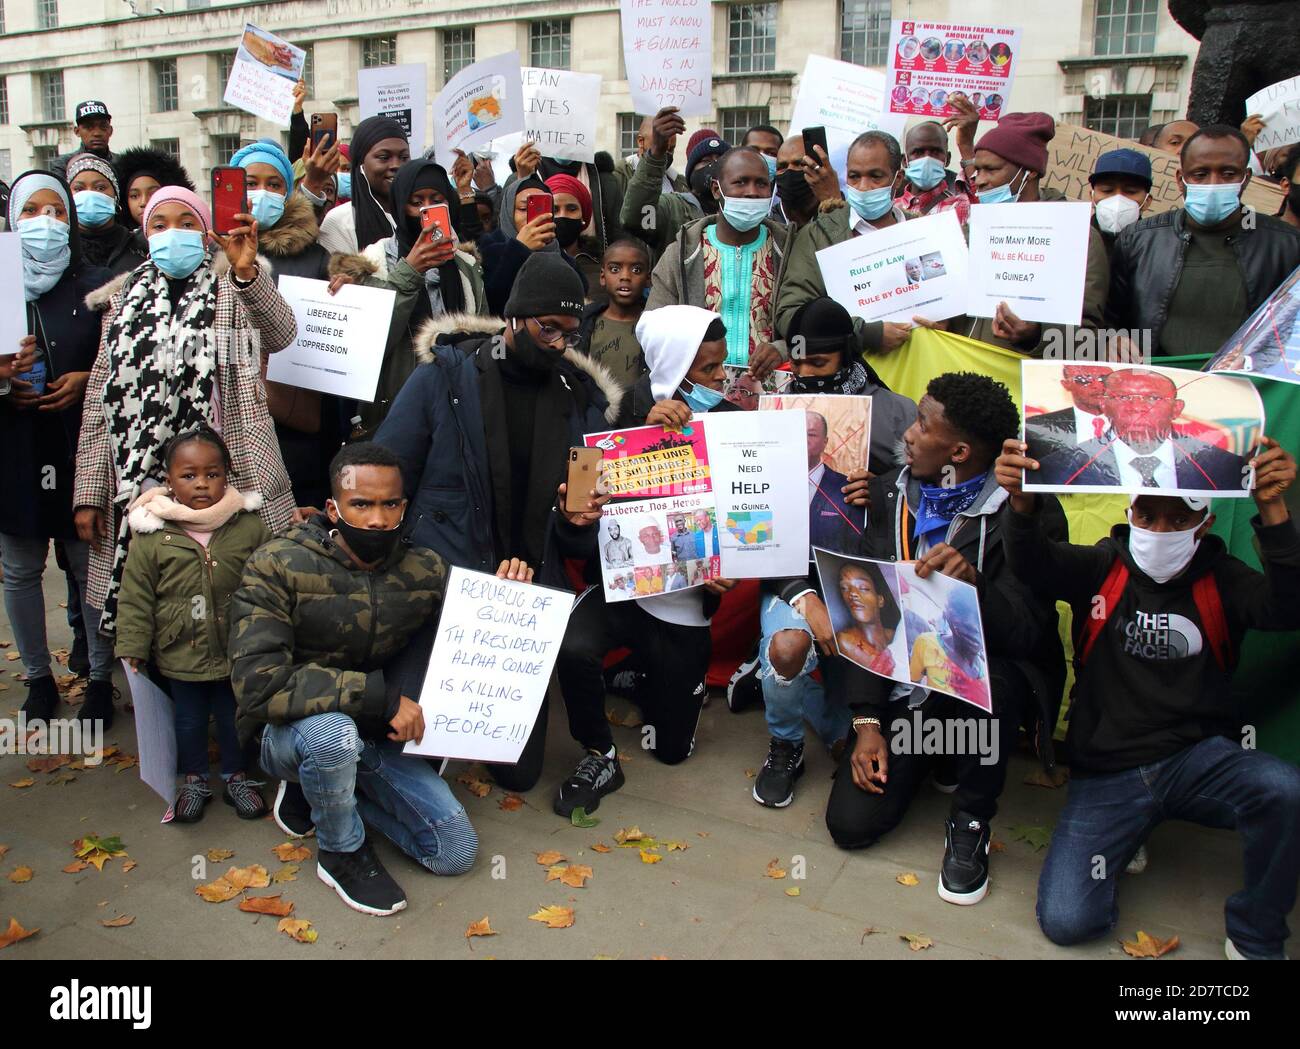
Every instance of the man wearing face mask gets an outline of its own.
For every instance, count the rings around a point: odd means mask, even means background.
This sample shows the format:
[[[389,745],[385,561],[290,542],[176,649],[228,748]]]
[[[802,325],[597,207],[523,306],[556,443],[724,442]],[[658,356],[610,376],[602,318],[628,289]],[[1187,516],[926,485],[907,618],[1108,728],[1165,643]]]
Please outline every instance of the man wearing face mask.
[[[1209,125],[1192,134],[1183,145],[1177,179],[1185,205],[1141,221],[1119,233],[1112,254],[1108,316],[1115,327],[1150,331],[1151,352],[1160,355],[1215,353],[1300,263],[1300,229],[1243,207],[1240,197],[1249,181],[1250,148],[1239,129],[1225,125]]]
[[[569,448],[583,445],[583,434],[610,428],[618,417],[620,390],[604,368],[575,349],[583,306],[581,279],[558,252],[544,251],[531,255],[520,270],[504,318],[432,317],[416,335],[414,350],[421,363],[406,381],[374,439],[394,452],[401,463],[411,507],[413,541],[439,552],[450,564],[489,572],[504,558],[519,558],[535,566],[541,584],[568,589],[564,557],[597,558],[594,523],[600,514],[565,513],[562,493]],[[516,766],[494,766],[495,779],[510,790],[529,790],[540,777],[546,729],[545,706]]]
[[[1106,152],[1099,156],[1089,177],[1090,197],[1094,209],[1093,223],[1102,235],[1108,254],[1112,251],[1116,238],[1121,231],[1139,220],[1151,201],[1152,174],[1150,160],[1146,155],[1131,149],[1119,149]]]
[[[899,188],[897,204],[905,211],[924,216],[950,209],[956,210],[959,221],[964,225],[969,221],[969,206],[975,199],[953,171],[946,169],[951,159],[947,133],[942,124],[936,121],[925,121],[911,128],[905,135],[904,144],[906,164],[903,170],[904,179]]]
[[[727,367],[762,379],[780,364],[785,352],[775,333],[775,307],[790,231],[771,216],[772,186],[764,158],[753,149],[742,147],[726,152],[716,164],[711,190],[718,212],[682,226],[654,268],[647,312],[671,304],[696,306],[719,313],[727,329]]]
[[[777,129],[769,125],[757,125],[748,129],[742,138],[740,145],[754,149],[763,156],[769,172],[769,179],[775,183],[777,173],[779,152],[784,142],[783,137]]]
[[[802,135],[795,135],[785,141],[778,150],[775,180],[777,202],[776,207],[792,231],[805,226],[814,219],[825,200],[835,200],[840,207],[844,205],[836,177],[833,185],[819,183],[815,186],[806,176],[804,163],[805,149]]]
[[[1282,959],[1300,874],[1300,773],[1295,766],[1242,743],[1243,710],[1232,686],[1236,657],[1249,630],[1293,630],[1300,627],[1300,537],[1283,497],[1296,478],[1296,461],[1271,438],[1261,438],[1262,450],[1254,460],[1258,514],[1252,521],[1264,572],[1257,571],[1229,555],[1221,538],[1208,534],[1214,519],[1206,500],[1135,494],[1127,518],[1093,548],[1050,539],[1041,530],[1041,497],[1022,492],[1022,470],[1037,470],[1022,441],[1006,440],[995,470],[1011,507],[1004,517],[1004,545],[1013,573],[1042,598],[1067,601],[1074,607],[1076,683],[1066,742],[1072,770],[1066,804],[1056,825],[1039,881],[1037,913],[1043,933],[1065,946],[1099,937],[1115,927],[1120,873],[1157,824],[1172,818],[1240,832],[1244,848],[1244,887],[1226,901],[1226,954],[1231,959]],[[1107,877],[1096,877],[1097,857],[1104,858]]]

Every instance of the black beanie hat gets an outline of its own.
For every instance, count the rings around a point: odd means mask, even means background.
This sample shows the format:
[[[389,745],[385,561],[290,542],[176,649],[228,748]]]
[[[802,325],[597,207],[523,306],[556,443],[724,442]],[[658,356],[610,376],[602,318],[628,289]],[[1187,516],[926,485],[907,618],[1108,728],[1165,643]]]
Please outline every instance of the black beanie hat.
[[[820,297],[808,301],[797,309],[787,330],[787,339],[792,342],[802,336],[804,353],[821,353],[840,352],[845,362],[857,356],[857,343],[852,318],[842,305],[829,297]]]
[[[573,266],[557,252],[538,251],[532,254],[519,270],[503,313],[505,317],[535,317],[553,315],[582,316],[584,302],[584,292],[581,278]]]

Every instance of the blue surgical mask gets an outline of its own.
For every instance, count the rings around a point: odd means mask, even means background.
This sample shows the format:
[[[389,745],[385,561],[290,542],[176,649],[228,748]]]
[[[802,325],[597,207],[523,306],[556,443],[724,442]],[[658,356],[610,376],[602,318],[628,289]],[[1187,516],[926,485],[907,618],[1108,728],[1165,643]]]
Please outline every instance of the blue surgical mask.
[[[260,229],[264,230],[273,227],[283,215],[285,206],[285,196],[271,191],[263,190],[255,190],[248,193],[250,210]]]
[[[351,199],[351,176],[350,172],[340,172],[336,174],[337,184],[337,200]]]
[[[892,185],[866,191],[859,190],[852,186],[845,186],[845,192],[848,202],[854,213],[864,220],[870,222],[878,219],[885,215],[892,207],[893,194]]]
[[[52,262],[62,253],[68,250],[70,233],[68,224],[47,215],[41,215],[17,221],[17,228],[24,253],[40,262]]]
[[[205,259],[205,244],[203,234],[198,231],[172,228],[148,236],[150,257],[165,275],[174,279],[181,279],[190,276]]]
[[[697,412],[706,413],[723,401],[724,397],[723,392],[698,384],[690,384],[691,388],[688,390],[679,385],[678,389],[684,400],[693,411]],[[688,383],[688,380],[683,379],[683,383]]]
[[[1027,179],[1022,181],[1019,189],[1014,191],[1010,188],[1014,183],[1016,178],[1023,173],[1023,169],[1019,169],[1016,175],[1006,184],[983,191],[977,193],[978,203],[985,204],[992,204],[1014,202],[1018,201]]]
[[[1190,217],[1198,224],[1204,226],[1212,226],[1224,221],[1236,211],[1240,204],[1240,197],[1243,187],[1244,183],[1208,185],[1196,185],[1186,184],[1185,189],[1185,209]]]
[[[770,181],[775,182],[777,171],[777,159],[767,154],[762,154],[764,161],[767,166]]]
[[[82,189],[73,195],[79,224],[91,228],[98,228],[108,223],[116,214],[116,202],[112,197],[100,192]]]
[[[944,165],[935,158],[926,156],[909,162],[905,169],[905,176],[912,186],[924,192],[933,189],[943,181],[946,175]]]
[[[770,214],[773,201],[772,197],[754,198],[728,197],[724,195],[721,209],[721,213],[731,227],[739,232],[746,232],[754,229]]]

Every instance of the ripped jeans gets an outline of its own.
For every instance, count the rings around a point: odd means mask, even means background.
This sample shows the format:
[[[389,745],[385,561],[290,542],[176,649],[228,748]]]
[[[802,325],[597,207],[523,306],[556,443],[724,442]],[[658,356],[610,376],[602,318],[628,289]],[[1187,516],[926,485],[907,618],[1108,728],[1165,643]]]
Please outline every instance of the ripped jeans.
[[[808,622],[789,604],[775,595],[766,594],[761,597],[760,622],[762,636],[759,647],[759,674],[764,698],[766,719],[771,736],[784,741],[801,742],[804,736],[803,722],[805,718],[827,748],[848,734],[851,718],[849,710],[841,699],[828,695],[823,683],[813,678],[811,673],[819,666],[819,657]],[[774,635],[783,630],[801,631],[809,637],[809,648],[804,664],[797,676],[787,681],[779,675],[770,660],[770,646]]]

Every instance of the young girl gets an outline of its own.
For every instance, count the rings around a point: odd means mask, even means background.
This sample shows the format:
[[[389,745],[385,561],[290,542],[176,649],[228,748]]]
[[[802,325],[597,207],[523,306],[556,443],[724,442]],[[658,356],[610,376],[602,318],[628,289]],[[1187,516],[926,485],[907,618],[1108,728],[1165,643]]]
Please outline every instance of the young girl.
[[[240,584],[244,564],[253,551],[272,537],[256,513],[262,501],[258,493],[243,494],[227,484],[232,458],[218,433],[204,426],[177,434],[162,453],[168,486],[148,489],[131,506],[128,519],[133,534],[119,599],[119,616],[115,652],[136,672],[152,659],[167,681],[175,707],[179,771],[182,779],[173,811],[177,821],[198,822],[211,799],[207,740],[210,715],[216,717],[225,800],[242,819],[264,816],[267,808],[256,784],[247,778],[235,726],[236,704],[229,681],[227,645],[231,596]]]

